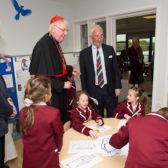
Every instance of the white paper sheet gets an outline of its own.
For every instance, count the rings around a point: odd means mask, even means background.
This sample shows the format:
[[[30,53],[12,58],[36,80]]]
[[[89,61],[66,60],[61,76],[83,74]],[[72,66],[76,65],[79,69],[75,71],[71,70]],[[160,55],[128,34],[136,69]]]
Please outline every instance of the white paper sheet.
[[[96,140],[97,149],[97,153],[100,153],[105,156],[111,156],[118,155],[116,156],[126,155],[128,154],[128,150],[129,146],[128,144],[123,147],[124,148],[118,149],[113,148],[111,149],[107,149],[107,144],[109,144],[109,141],[110,137],[108,136],[104,137],[101,137]],[[99,150],[98,148],[99,146]]]
[[[95,154],[79,154],[72,156],[66,159],[61,161],[62,168],[90,168],[96,164],[102,161],[102,159]]]
[[[3,75],[3,77],[6,83],[7,88],[13,88],[14,87],[13,83],[12,74],[5,74],[7,75]]]
[[[97,151],[97,145],[95,140],[88,140],[90,141],[84,140],[78,140],[76,141],[71,141],[69,147],[69,153],[96,153]]]

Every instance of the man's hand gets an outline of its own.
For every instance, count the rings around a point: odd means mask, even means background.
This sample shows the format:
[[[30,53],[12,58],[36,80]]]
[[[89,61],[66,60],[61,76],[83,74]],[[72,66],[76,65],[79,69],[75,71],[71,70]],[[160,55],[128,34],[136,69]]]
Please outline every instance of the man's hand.
[[[17,110],[16,112],[16,108],[11,98],[8,98],[7,100],[9,104],[13,107],[13,113],[9,116],[13,118],[14,117],[15,117]]]
[[[76,77],[80,75],[81,74],[79,70],[75,68],[73,68],[72,74]]]
[[[0,57],[5,60],[5,61],[9,66],[9,61],[7,57],[8,57],[8,55],[4,53],[0,53]]]
[[[115,89],[115,95],[116,97],[120,96],[121,92],[121,89]]]

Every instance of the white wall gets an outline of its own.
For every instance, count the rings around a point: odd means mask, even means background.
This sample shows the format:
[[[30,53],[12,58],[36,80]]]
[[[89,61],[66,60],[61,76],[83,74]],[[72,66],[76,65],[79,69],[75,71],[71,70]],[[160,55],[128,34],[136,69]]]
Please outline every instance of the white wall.
[[[33,47],[37,41],[39,39],[46,33],[48,32],[49,22],[51,18],[55,15],[61,15],[65,17],[71,24],[72,22],[72,16],[73,18],[71,7],[67,4],[62,3],[61,1],[59,2],[52,0],[17,0],[19,4],[21,4],[27,8],[31,9],[32,10],[32,14],[28,16],[22,17],[24,16],[21,16],[19,21],[16,21],[14,17],[16,13],[12,4],[10,0],[0,0],[0,52],[5,52],[10,54],[11,55],[16,55],[31,54],[32,52]],[[65,48],[65,51],[72,51],[72,36],[73,38],[72,27],[67,38],[63,44],[63,48]]]
[[[142,1],[134,0],[83,0],[76,0],[76,3],[72,4],[74,5],[75,13],[76,13],[74,16],[75,20],[89,19],[92,18],[106,16],[113,14],[117,14],[122,13],[129,12],[133,11],[138,10],[141,8],[148,8],[148,6],[154,6],[160,2],[160,4],[162,0],[140,0]]]

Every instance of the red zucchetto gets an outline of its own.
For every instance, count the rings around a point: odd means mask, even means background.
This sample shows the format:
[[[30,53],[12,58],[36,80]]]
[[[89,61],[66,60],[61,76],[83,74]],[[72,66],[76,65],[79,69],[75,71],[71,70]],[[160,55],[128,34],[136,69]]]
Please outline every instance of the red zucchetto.
[[[58,21],[63,20],[65,19],[61,16],[55,16],[50,20],[50,24],[51,24]]]

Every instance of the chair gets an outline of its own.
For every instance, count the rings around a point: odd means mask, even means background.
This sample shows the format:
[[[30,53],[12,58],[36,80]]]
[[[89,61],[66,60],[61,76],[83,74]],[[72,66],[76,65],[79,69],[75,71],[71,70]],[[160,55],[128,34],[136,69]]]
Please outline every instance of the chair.
[[[64,132],[65,132],[69,129],[70,129],[71,122],[69,121],[67,121],[64,125]]]

